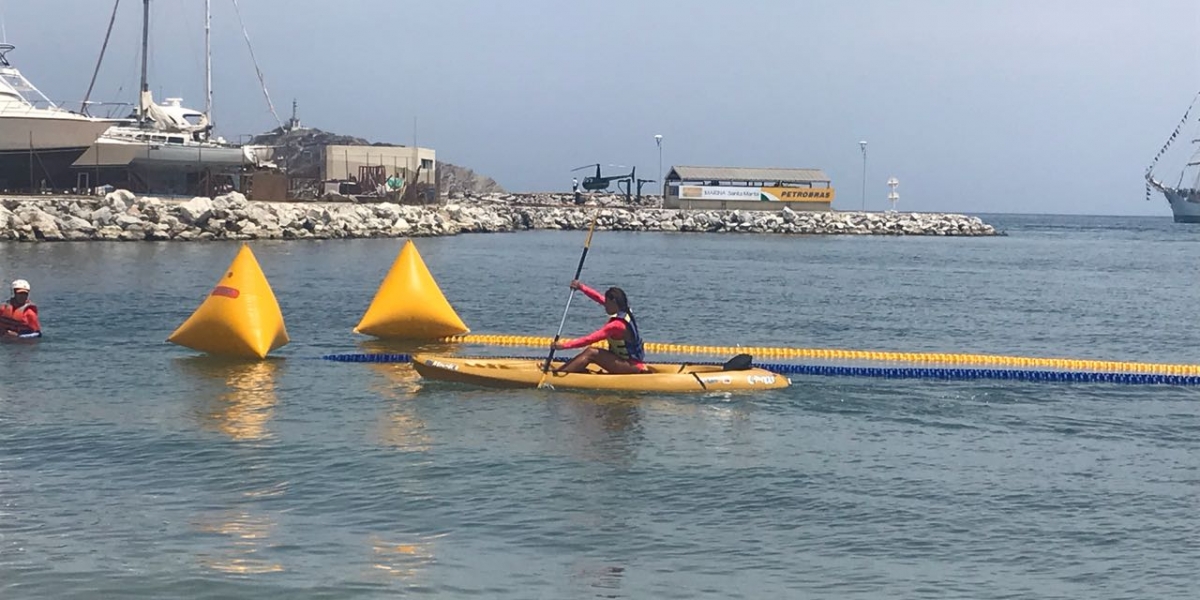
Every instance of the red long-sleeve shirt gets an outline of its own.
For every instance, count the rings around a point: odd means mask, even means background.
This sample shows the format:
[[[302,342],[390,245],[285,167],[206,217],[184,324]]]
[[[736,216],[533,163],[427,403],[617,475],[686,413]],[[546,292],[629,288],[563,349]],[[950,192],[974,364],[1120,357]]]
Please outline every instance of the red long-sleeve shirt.
[[[609,319],[605,325],[586,336],[569,340],[562,342],[562,348],[567,349],[582,348],[598,342],[610,339],[619,341],[625,339],[627,331],[626,323],[619,319]],[[581,283],[579,290],[592,300],[602,305],[606,304],[604,294]],[[640,363],[633,361],[636,365]]]
[[[585,347],[597,342],[609,339],[618,340],[624,340],[627,328],[624,322],[616,319],[610,319],[604,326],[591,333],[586,336],[565,341],[562,345],[564,349],[571,349]]]

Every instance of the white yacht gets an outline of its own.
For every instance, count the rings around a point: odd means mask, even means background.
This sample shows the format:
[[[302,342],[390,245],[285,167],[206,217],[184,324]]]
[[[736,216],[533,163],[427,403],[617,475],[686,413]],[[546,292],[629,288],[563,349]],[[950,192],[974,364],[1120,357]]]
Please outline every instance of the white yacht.
[[[138,166],[149,168],[176,169],[211,169],[220,170],[244,167],[269,167],[274,148],[264,146],[241,146],[228,144],[219,138],[210,138],[206,118],[202,113],[183,107],[179,98],[170,98],[163,104],[157,106],[149,96],[149,92],[145,92],[142,106],[148,118],[137,124],[114,126],[107,130],[73,164],[80,169]]]
[[[75,182],[69,166],[113,124],[114,120],[94,118],[68,111],[57,106],[22,75],[9,61],[7,54],[15,48],[12,44],[0,44],[0,189],[23,190],[47,187],[54,188],[70,187]]]

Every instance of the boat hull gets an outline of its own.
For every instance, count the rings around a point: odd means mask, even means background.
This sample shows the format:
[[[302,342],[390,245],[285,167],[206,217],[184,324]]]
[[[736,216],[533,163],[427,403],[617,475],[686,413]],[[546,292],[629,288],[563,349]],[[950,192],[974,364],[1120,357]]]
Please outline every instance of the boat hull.
[[[72,163],[85,151],[85,147],[73,148],[45,149],[31,152],[27,150],[23,152],[18,151],[0,152],[0,190],[25,191],[44,188],[55,189],[62,189],[75,186],[76,180],[71,168]]]
[[[1179,190],[1167,188],[1162,190],[1170,205],[1176,223],[1200,223],[1200,192],[1188,193],[1188,190]]]
[[[139,193],[182,195],[211,194],[201,183],[208,175],[219,174],[232,175],[261,164],[261,157],[257,147],[236,147],[199,143],[179,144],[120,139],[105,135],[90,146],[74,162],[72,167],[77,179],[89,182],[91,186],[110,185]]]
[[[626,375],[606,374],[597,372],[581,373],[550,373],[543,376],[541,361],[529,359],[495,359],[416,355],[413,359],[413,366],[421,376],[427,379],[499,388],[536,388],[540,383],[558,389],[579,389],[671,393],[695,393],[779,389],[789,387],[790,381],[785,377],[760,368],[724,371],[721,366],[656,363],[649,365],[651,373]]]
[[[79,116],[61,117],[54,116],[44,117],[13,116],[0,114],[0,189],[13,190],[28,190],[46,187],[59,189],[72,187],[77,183],[70,167],[98,137],[111,126],[111,122],[94,120]]]
[[[76,159],[74,166],[82,169],[112,167],[137,167],[154,169],[192,170],[238,168],[255,164],[240,147],[226,147],[203,145],[178,145],[142,142],[130,142],[100,138]]]
[[[55,112],[45,116],[22,116],[0,113],[0,153],[22,153],[69,149],[84,149],[90,145],[112,126],[112,121],[89,118],[64,112],[60,113]],[[31,109],[31,113],[35,114],[36,109]]]

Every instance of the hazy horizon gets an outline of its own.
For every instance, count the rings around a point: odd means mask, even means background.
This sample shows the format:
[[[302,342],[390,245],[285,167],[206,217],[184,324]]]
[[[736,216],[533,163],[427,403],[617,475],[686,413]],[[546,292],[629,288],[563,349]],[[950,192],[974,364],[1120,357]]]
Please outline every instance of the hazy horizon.
[[[861,207],[863,158],[858,141],[868,141],[866,208],[886,210],[887,178],[899,178],[900,210],[967,212],[1170,216],[1168,204],[1157,192],[1146,203],[1142,175],[1200,88],[1200,45],[1190,40],[1200,19],[1200,7],[1176,0],[1109,6],[1074,0],[1056,2],[931,0],[798,3],[766,0],[738,5],[703,0],[681,10],[666,2],[525,0],[501,5],[471,0],[412,5],[364,0],[240,0],[240,8],[276,112],[286,121],[295,98],[303,125],[370,140],[432,147],[440,159],[493,178],[509,191],[567,191],[576,167],[591,163],[637,166],[639,177],[658,178],[659,151],[653,136],[661,133],[663,172],[676,165],[821,168],[838,191],[833,207],[847,211]],[[0,0],[0,14],[13,63],[50,98],[77,111],[97,62],[113,0]],[[234,139],[278,127],[260,88],[231,0],[213,0],[214,119],[221,135]],[[188,107],[203,108],[203,0],[153,0],[150,81],[157,100],[181,96]],[[123,0],[92,100],[134,102],[139,75],[141,0]],[[1197,130],[1192,120],[1154,172],[1160,179],[1175,180]]]

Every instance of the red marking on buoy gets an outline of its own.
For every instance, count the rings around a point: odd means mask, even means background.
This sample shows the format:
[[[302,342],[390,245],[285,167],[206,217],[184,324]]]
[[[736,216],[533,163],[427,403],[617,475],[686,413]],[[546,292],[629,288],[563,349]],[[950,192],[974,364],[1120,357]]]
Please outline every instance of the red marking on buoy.
[[[230,287],[218,285],[212,290],[211,295],[216,296],[224,296],[235,300],[240,294],[239,290]]]

